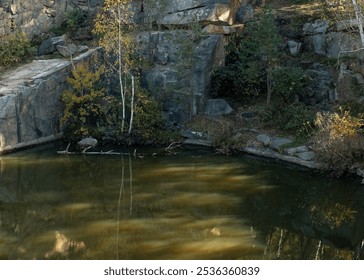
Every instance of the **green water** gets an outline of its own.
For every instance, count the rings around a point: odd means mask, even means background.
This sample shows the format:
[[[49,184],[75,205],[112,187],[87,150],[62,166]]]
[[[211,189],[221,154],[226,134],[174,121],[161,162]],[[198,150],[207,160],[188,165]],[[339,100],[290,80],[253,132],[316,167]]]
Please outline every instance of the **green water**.
[[[57,143],[0,157],[0,259],[7,259],[329,259],[347,259],[360,258],[364,229],[364,191],[358,179],[331,180],[321,175],[298,167],[244,155],[232,156],[214,155],[210,150],[200,151],[180,150],[174,155],[166,155],[164,150],[137,150],[145,156],[71,156],[57,155],[56,151],[65,147]]]

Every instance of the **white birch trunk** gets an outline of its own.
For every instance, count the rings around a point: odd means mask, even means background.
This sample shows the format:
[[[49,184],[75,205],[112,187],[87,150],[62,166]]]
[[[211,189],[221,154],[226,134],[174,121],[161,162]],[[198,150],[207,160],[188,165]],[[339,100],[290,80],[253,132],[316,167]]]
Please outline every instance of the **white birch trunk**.
[[[122,38],[121,29],[121,12],[120,3],[118,6],[118,71],[119,81],[120,91],[122,102],[122,117],[121,130],[122,134],[124,132],[125,120],[126,116],[125,109],[125,93],[123,88],[122,73],[122,61],[121,36]]]
[[[131,91],[132,89],[131,100],[131,109],[130,116],[129,129],[128,133],[130,134],[132,130],[134,114],[134,107],[135,91],[135,79],[133,75],[131,73],[132,86]]]

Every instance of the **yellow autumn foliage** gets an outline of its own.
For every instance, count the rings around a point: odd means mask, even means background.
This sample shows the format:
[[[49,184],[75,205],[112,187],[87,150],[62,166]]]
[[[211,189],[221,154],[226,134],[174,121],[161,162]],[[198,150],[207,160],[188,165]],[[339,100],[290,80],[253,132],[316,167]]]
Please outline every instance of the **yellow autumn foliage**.
[[[333,171],[335,175],[341,175],[349,169],[350,169],[355,162],[363,158],[364,154],[364,136],[360,129],[364,124],[364,120],[359,117],[355,117],[351,116],[349,111],[343,111],[334,113],[328,112],[319,112],[316,116],[315,124],[317,131],[313,139],[313,143],[312,147],[318,160],[322,165],[323,169]]]
[[[63,92],[61,96],[61,100],[64,105],[63,115],[61,119],[61,123],[64,127],[67,138],[76,139],[81,137],[91,135],[95,133],[95,129],[97,129],[97,124],[103,116],[104,112],[102,106],[103,99],[105,96],[105,89],[100,85],[101,81],[101,76],[104,72],[104,68],[101,67],[95,71],[91,71],[89,65],[85,63],[81,63],[72,70],[72,76],[67,78],[67,82],[70,84],[71,88]]]

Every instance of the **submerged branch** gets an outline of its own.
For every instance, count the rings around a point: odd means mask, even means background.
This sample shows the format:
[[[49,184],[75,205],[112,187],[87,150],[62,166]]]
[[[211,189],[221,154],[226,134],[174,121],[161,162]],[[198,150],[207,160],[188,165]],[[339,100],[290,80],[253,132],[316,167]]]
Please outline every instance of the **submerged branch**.
[[[57,154],[64,155],[122,155],[129,156],[130,154],[131,153],[114,152],[113,150],[105,151],[107,152],[101,151],[88,152],[86,151],[92,147],[90,146],[88,147],[83,150],[84,151],[78,152],[68,152],[70,144],[69,143],[66,149],[66,150],[61,151],[57,151]]]

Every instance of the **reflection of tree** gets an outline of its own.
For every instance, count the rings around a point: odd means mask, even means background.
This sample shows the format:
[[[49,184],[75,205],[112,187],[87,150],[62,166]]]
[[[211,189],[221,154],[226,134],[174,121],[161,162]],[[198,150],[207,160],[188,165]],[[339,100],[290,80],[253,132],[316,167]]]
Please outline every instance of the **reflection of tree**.
[[[349,249],[340,249],[334,248],[331,244],[324,240],[319,239],[315,239],[302,233],[296,233],[294,231],[276,227],[273,230],[269,236],[268,234],[265,253],[265,258],[290,259],[302,259],[300,260],[309,259],[352,259],[352,251]]]
[[[266,246],[264,258],[295,259],[351,259],[355,257],[360,258],[360,253],[363,249],[361,244],[364,237],[364,225],[362,221],[362,199],[358,198],[364,196],[364,192],[359,188],[348,186],[344,189],[339,181],[332,180],[318,186],[314,176],[306,176],[303,181],[298,183],[300,177],[293,172],[285,174],[280,173],[280,177],[268,176],[264,178],[264,185],[277,185],[281,187],[270,191],[260,191],[252,194],[247,200],[249,214],[253,225],[256,229],[259,237],[265,240]]]
[[[314,223],[320,225],[320,224],[324,225],[328,225],[332,229],[337,228],[346,223],[350,224],[355,221],[355,212],[351,208],[346,205],[342,204],[338,202],[332,201],[326,197],[319,203],[311,205],[308,209],[311,215],[311,218]]]
[[[124,158],[122,155],[121,162],[121,176],[119,193],[117,211],[117,229],[116,238],[117,242],[116,259],[119,259],[119,251],[120,243],[119,245],[120,229],[120,222],[123,217],[122,212],[121,214],[122,208],[122,204],[124,196],[124,192],[125,170],[125,163]],[[129,216],[131,216],[133,211],[133,181],[132,162],[130,154],[128,157],[129,175],[129,197],[130,195],[129,204]]]
[[[119,239],[120,221],[120,215],[121,201],[123,193],[124,185],[124,158],[122,157],[121,175],[120,189],[119,194],[118,204],[117,213],[117,237],[116,235],[117,241],[117,252],[116,259],[119,259]]]

